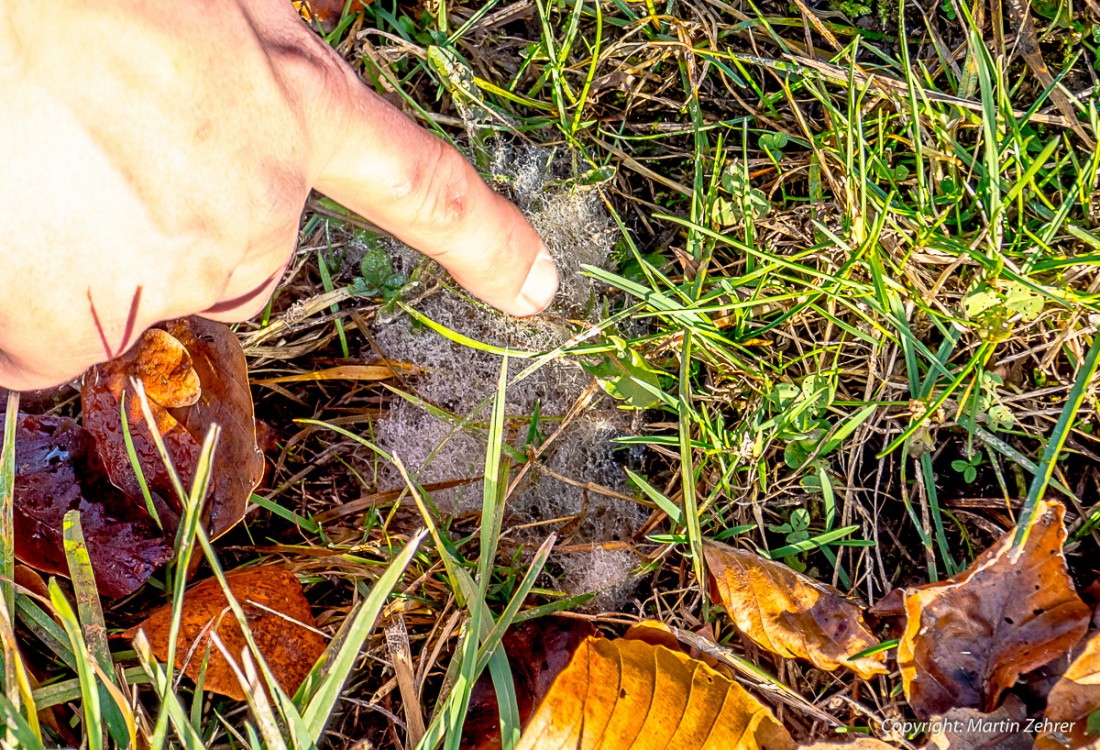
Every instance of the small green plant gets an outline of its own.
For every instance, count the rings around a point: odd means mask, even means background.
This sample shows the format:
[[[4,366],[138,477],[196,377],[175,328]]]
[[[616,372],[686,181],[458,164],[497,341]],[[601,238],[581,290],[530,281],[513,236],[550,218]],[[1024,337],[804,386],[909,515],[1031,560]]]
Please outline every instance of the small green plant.
[[[777,525],[772,525],[767,528],[772,532],[784,534],[786,543],[793,544],[809,539],[810,514],[805,508],[796,508],[791,512],[787,522]]]
[[[967,318],[974,323],[984,341],[999,342],[1008,338],[1017,322],[1030,322],[1040,315],[1044,306],[1044,297],[1019,281],[995,278],[990,280],[980,279],[970,286],[963,300],[963,308]]]
[[[721,181],[722,187],[729,193],[730,199],[720,196],[715,199],[712,209],[712,220],[720,227],[730,226],[745,218],[759,219],[765,217],[772,209],[771,203],[764,192],[753,187],[743,165],[734,163],[722,174]],[[779,137],[784,134],[774,134]]]
[[[407,283],[404,275],[394,271],[390,257],[384,249],[378,248],[371,248],[364,255],[360,264],[360,275],[354,278],[352,289],[353,295],[369,297],[381,297],[383,301],[389,303],[398,298]]]
[[[768,526],[769,530],[775,533],[783,534],[786,544],[791,545],[808,540],[810,536],[810,513],[804,508],[797,508],[792,510],[786,522],[781,524]],[[785,556],[784,561],[793,569],[800,572],[805,572],[807,565],[800,554]]]
[[[962,474],[964,482],[968,484],[972,483],[976,480],[978,468],[982,465],[984,456],[979,452],[975,452],[967,459],[956,459],[951,462],[952,469]]]
[[[644,358],[624,340],[618,337],[610,336],[609,340],[615,345],[615,350],[604,354],[599,362],[594,364],[582,362],[582,367],[596,378],[601,387],[609,395],[624,402],[624,408],[644,409],[654,407],[662,401],[662,390],[659,378],[663,373],[649,366]]]
[[[1008,430],[1015,426],[1015,418],[1011,410],[999,400],[998,389],[1003,386],[1003,379],[998,373],[982,370],[978,378],[977,387],[967,403],[966,412],[973,420],[983,415],[990,429],[997,431],[1003,431]]]
[[[780,131],[761,134],[757,142],[760,148],[776,158],[782,157],[782,149],[786,147],[789,141],[789,137],[786,133]]]

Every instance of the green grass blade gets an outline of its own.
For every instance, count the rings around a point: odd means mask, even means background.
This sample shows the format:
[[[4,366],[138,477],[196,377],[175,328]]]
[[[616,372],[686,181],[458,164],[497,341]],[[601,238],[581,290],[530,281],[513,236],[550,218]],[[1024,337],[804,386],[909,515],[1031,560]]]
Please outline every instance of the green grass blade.
[[[185,750],[205,750],[206,745],[189,722],[187,715],[176,693],[171,676],[157,661],[143,631],[139,631],[134,640],[134,648],[142,668],[149,678],[161,702],[161,713],[167,716]],[[155,733],[151,744],[151,748],[163,748],[167,746],[166,737]]]
[[[1085,398],[1089,386],[1095,377],[1100,357],[1100,335],[1094,335],[1093,341],[1079,369],[1054,429],[1048,440],[1036,473],[1029,487],[1028,495],[1019,516],[1013,543],[1014,547],[1021,547],[1029,535],[1038,503],[1042,498],[1050,481],[1056,461],[1069,435],[1075,418]]]
[[[627,475],[659,509],[667,515],[672,523],[678,526],[682,524],[683,515],[681,509],[672,501],[646,480],[631,470],[626,468]]]
[[[37,714],[38,708],[35,701],[28,673],[20,652],[14,625],[14,620],[3,598],[0,597],[0,655],[3,659],[3,664],[5,684],[10,687],[0,696],[5,696],[12,706],[16,708],[25,707],[28,727],[39,740],[41,735]]]
[[[107,633],[102,608],[91,562],[84,538],[78,510],[69,510],[63,518],[63,545],[75,596],[79,623],[87,649],[98,666],[97,674],[102,676],[104,683],[97,686],[104,721],[111,737],[120,747],[137,742],[132,735],[133,719],[125,701],[120,705],[116,699],[117,682],[107,640]],[[116,691],[111,691],[112,685]]]
[[[51,600],[54,609],[67,635],[76,659],[78,677],[81,689],[81,700],[84,718],[83,735],[89,750],[101,750],[104,746],[104,728],[102,724],[101,706],[92,657],[85,642],[77,616],[55,579],[50,579],[48,586]]]
[[[385,572],[375,583],[369,595],[346,621],[297,694],[296,699],[304,707],[302,718],[314,742],[319,741],[340,697],[343,687],[391,591],[397,584],[427,533],[422,529],[394,559]]]
[[[136,452],[129,424],[126,393],[124,389],[120,405],[120,420],[127,457],[137,479],[147,510],[159,528],[164,528],[154,503]]]
[[[6,696],[0,693],[0,725],[15,741],[13,747],[23,750],[44,750],[44,746],[40,737],[28,721],[22,715],[18,707]]]
[[[0,589],[8,607],[8,612],[14,611],[14,590],[11,582],[14,577],[14,524],[13,517],[16,458],[16,449],[15,440],[20,396],[19,392],[10,392],[6,405],[3,436],[0,446],[0,575],[4,576],[0,584]]]

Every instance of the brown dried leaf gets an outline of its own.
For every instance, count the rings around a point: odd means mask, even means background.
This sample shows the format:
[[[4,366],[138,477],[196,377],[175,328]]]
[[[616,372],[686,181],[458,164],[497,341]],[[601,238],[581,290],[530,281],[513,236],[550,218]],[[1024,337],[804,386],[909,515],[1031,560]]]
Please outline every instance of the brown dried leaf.
[[[345,0],[294,0],[293,4],[305,21],[317,22],[324,31],[331,32],[336,26],[340,20],[345,7]],[[356,0],[351,3],[350,11],[352,15],[362,11],[363,7],[374,0]]]
[[[231,572],[226,577],[230,589],[244,611],[253,638],[280,685],[288,694],[293,695],[325,649],[325,640],[316,630],[308,602],[296,577],[288,570],[274,565]],[[238,663],[242,652],[248,646],[217,579],[207,579],[189,588],[185,593],[175,666],[194,680],[198,675],[205,651],[209,649],[208,665],[204,685],[207,690],[242,701],[246,698],[241,686],[222,653],[211,641],[210,633],[215,632]],[[144,631],[157,658],[166,660],[172,612],[171,605],[165,605],[151,614],[147,619],[124,634],[132,639],[140,628]]]
[[[1053,725],[1044,728],[1037,738],[1035,746],[1037,750],[1065,750],[1069,748],[1100,748],[1100,734],[1088,734],[1088,717],[1100,710],[1100,633],[1094,633],[1084,644],[1079,654],[1050,692],[1044,718]]]
[[[16,557],[25,564],[44,572],[68,577],[69,573],[63,547],[62,521],[67,510],[79,509],[86,543],[100,592],[107,597],[123,597],[139,588],[157,568],[173,557],[172,536],[161,531],[147,512],[141,500],[135,501],[110,484],[98,459],[91,435],[72,419],[49,416],[20,416],[16,431],[16,474],[13,507]],[[4,421],[0,414],[0,431]]]
[[[1064,507],[1057,502],[1039,502],[1036,521],[1022,549],[1012,552],[1014,530],[977,558],[967,570],[946,581],[906,591],[905,601],[908,619],[897,654],[906,696],[917,715],[925,717],[959,707],[979,708],[989,712],[997,706],[1002,693],[1013,685],[1020,674],[1036,669],[1069,650],[1085,633],[1091,613],[1073,589],[1062,548],[1066,535],[1063,523]]]
[[[674,747],[683,750],[793,750],[795,743],[769,710],[744,689],[701,662],[676,651],[635,640],[611,640],[590,636],[580,644],[566,668],[558,675],[524,731],[516,750],[550,747],[605,748],[609,750]]]
[[[548,616],[515,625],[505,633],[502,642],[511,667],[521,722],[526,724],[536,706],[540,703],[558,674],[566,667],[579,644],[596,631],[587,620],[558,616]],[[494,750],[501,747],[500,718],[496,695],[490,674],[485,673],[478,679],[471,694],[470,705],[463,727],[462,748],[484,750]]]
[[[142,382],[159,431],[184,486],[189,487],[193,479],[202,441],[213,422],[223,427],[215,457],[211,494],[204,512],[207,529],[212,538],[225,533],[242,518],[249,497],[263,474],[263,457],[256,444],[255,421],[245,358],[237,338],[227,326],[194,317],[166,322],[163,327],[147,330],[138,345],[121,357],[87,371],[82,384],[83,422],[95,437],[101,457],[112,482],[129,496],[141,498],[141,489],[126,452],[120,408],[124,398],[127,422],[142,471],[150,489],[170,502],[164,525],[174,529],[180,506],[168,474],[155,445],[130,379],[137,378]]]
[[[940,750],[1032,750],[1031,735],[1024,731],[1027,711],[1022,702],[1014,699],[1005,703],[992,713],[984,713],[968,708],[956,708],[932,719],[930,724],[936,729],[930,735],[926,748]]]
[[[796,572],[784,564],[766,559],[756,554],[713,542],[705,542],[704,553],[717,595],[711,594],[725,607],[731,619],[745,635],[762,647],[784,658],[801,657],[826,670],[848,667],[865,679],[887,672],[884,653],[856,658],[851,657],[876,645],[878,641],[865,625],[860,608],[835,589]]]
[[[181,507],[167,469],[162,461],[142,412],[141,405],[130,379],[139,379],[146,390],[155,422],[182,482],[186,488],[193,479],[200,448],[195,439],[168,411],[161,399],[170,404],[192,402],[197,398],[197,375],[191,366],[190,357],[182,345],[165,331],[151,328],[144,333],[138,344],[118,358],[91,368],[83,376],[81,391],[83,424],[95,439],[99,456],[112,483],[130,497],[142,498],[141,486],[128,458],[122,425],[121,408],[124,401],[127,423],[141,470],[150,490],[170,502],[171,515],[178,516]],[[176,528],[176,520],[161,517],[167,528]]]
[[[882,741],[872,738],[861,737],[851,742],[816,742],[812,744],[800,746],[798,750],[899,750],[898,746],[892,745]]]
[[[171,413],[200,444],[210,426],[216,422],[222,428],[214,463],[213,490],[206,514],[206,527],[212,538],[217,538],[234,526],[243,518],[249,497],[262,478],[265,460],[257,444],[254,410],[249,383],[246,359],[237,337],[227,326],[195,317],[167,322],[166,328],[188,351],[202,388],[200,397],[190,405],[171,409]]]

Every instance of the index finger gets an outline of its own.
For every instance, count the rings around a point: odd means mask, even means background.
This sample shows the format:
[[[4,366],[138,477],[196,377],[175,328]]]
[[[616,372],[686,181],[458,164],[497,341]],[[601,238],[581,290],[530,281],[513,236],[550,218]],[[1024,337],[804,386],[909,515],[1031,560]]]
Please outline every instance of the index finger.
[[[503,311],[520,316],[536,314],[549,305],[558,288],[558,271],[542,239],[513,204],[492,190],[457,150],[418,126],[359,82],[354,73],[341,63],[325,70],[330,83],[325,90],[335,93],[313,123],[315,143],[325,142],[327,152],[314,181],[315,188],[436,260],[450,272],[456,281],[476,296]]]

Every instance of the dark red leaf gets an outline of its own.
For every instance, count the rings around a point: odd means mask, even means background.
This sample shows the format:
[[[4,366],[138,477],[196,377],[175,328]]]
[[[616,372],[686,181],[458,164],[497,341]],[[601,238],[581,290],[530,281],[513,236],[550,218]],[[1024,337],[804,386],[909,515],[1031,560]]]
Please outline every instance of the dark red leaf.
[[[586,620],[555,616],[547,616],[512,626],[501,639],[512,670],[521,721],[525,724],[548,691],[554,680],[569,663],[578,646],[589,636],[595,633],[594,627]],[[501,746],[499,709],[491,677],[485,672],[472,689],[469,710],[463,728],[462,749],[493,750]]]
[[[69,576],[63,548],[62,521],[66,512],[73,509],[80,510],[83,530],[98,586],[102,594],[109,597],[124,596],[139,588],[155,570],[173,557],[172,533],[164,534],[143,507],[110,484],[95,453],[92,436],[72,419],[49,416],[20,416],[16,432],[16,473],[14,499],[15,556],[21,561],[42,572]],[[0,430],[4,420],[0,414]]]

